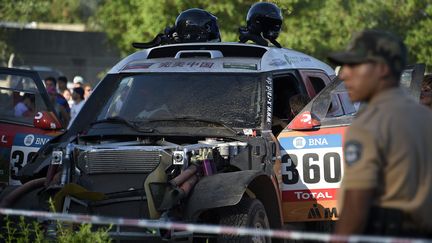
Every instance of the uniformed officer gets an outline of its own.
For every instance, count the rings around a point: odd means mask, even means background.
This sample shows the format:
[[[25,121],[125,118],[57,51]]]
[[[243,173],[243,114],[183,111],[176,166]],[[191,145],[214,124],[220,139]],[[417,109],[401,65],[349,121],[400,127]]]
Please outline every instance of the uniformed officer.
[[[359,113],[347,132],[344,145],[345,170],[339,196],[341,209],[341,214],[336,226],[336,233],[344,235],[357,234],[368,234],[425,237],[429,237],[432,230],[432,154],[432,112],[413,99],[399,87],[399,79],[406,62],[407,50],[402,41],[392,34],[381,31],[366,30],[356,35],[346,51],[333,54],[329,56],[330,61],[342,66],[340,77],[344,82],[352,102],[362,101],[368,104]]]

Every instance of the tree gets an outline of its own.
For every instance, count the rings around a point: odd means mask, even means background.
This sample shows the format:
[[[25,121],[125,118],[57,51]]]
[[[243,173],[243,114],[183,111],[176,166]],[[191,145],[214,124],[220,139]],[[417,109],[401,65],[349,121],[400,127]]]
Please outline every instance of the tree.
[[[0,6],[0,20],[5,21],[18,22],[25,23],[33,21],[40,22],[67,23],[84,23],[87,17],[85,13],[89,7],[87,3],[86,4],[80,0],[22,0],[8,1],[2,0]]]
[[[95,7],[83,0],[16,0],[12,1],[2,0],[0,6],[0,20],[4,22],[11,22],[25,24],[35,21],[36,22],[70,23],[85,23],[90,15],[88,14],[92,12],[90,8]],[[0,28],[0,63],[5,64],[10,54],[14,52],[10,45],[7,44],[7,36],[5,30]]]
[[[432,23],[432,5],[430,2],[425,9],[420,13],[425,16],[421,18],[415,23],[413,23],[413,27],[408,31],[405,39],[407,44],[410,48],[411,55],[419,62],[422,62],[427,64],[429,68],[429,71],[432,71],[432,27],[431,29]]]
[[[281,37],[281,41],[286,46],[303,51],[322,59],[331,51],[343,49],[351,38],[353,33],[366,28],[374,28],[394,32],[403,38],[409,49],[411,62],[423,62],[432,68],[432,59],[431,28],[427,28],[431,23],[431,13],[426,12],[432,9],[431,0],[381,1],[371,0],[357,1],[339,0],[317,1],[283,1],[286,8],[292,9],[292,13],[284,20],[285,30]],[[418,53],[424,53],[421,57]]]
[[[119,47],[124,55],[130,53],[134,50],[131,45],[132,42],[147,42],[153,39],[157,34],[162,32],[168,26],[173,26],[176,18],[180,12],[193,7],[205,9],[218,17],[219,26],[227,26],[221,30],[224,41],[236,41],[237,29],[240,23],[245,24],[244,21],[248,8],[255,1],[231,0],[220,0],[216,2],[209,0],[166,0],[154,1],[150,3],[137,0],[124,1],[118,0],[107,0],[100,8],[92,20],[102,29],[106,31],[108,35]]]
[[[310,0],[273,0],[276,4],[282,8],[284,17],[283,30],[278,40],[283,46],[304,52],[323,60],[329,52],[343,49],[354,32],[367,28],[377,28],[391,31],[396,33],[402,37],[407,45],[410,53],[410,62],[425,62],[431,71],[432,64],[432,0],[364,0],[360,1],[340,0],[328,0],[324,1]],[[25,0],[7,1],[3,0],[0,6],[0,19],[4,21],[25,22],[87,23],[89,28],[106,32],[111,40],[119,47],[123,55],[133,52],[131,42],[147,42],[163,31],[165,27],[174,25],[176,16],[182,11],[194,7],[205,9],[218,17],[218,21],[223,41],[238,41],[238,27],[246,25],[245,20],[248,9],[256,0],[169,0],[152,1],[132,0],[95,0],[91,1],[79,0]],[[6,38],[0,29],[0,61],[5,59],[12,50],[7,49]],[[97,8],[96,14],[92,16],[93,8]]]
[[[419,61],[427,64],[429,68],[432,67],[432,37],[431,32],[432,0],[365,0],[361,1],[335,0],[318,1],[314,0],[274,0],[276,4],[282,8],[284,16],[283,31],[278,40],[286,47],[302,51],[323,60],[329,52],[343,49],[354,32],[367,28],[377,28],[394,32],[404,39],[409,49],[411,62]],[[237,31],[239,26],[244,26],[247,10],[256,1],[248,0],[220,0],[216,1],[204,0],[166,0],[147,2],[136,0],[123,1],[119,0],[109,0],[101,4],[98,12],[93,19],[121,49],[124,55],[132,52],[131,42],[149,42],[158,33],[162,32],[165,27],[173,25],[176,17],[181,11],[194,7],[206,9],[218,17],[218,21],[223,41],[238,41]]]

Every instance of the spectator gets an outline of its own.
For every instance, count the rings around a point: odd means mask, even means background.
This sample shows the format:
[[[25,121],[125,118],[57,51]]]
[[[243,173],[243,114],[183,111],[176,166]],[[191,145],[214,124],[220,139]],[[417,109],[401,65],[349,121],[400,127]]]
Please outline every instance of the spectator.
[[[73,103],[74,103],[72,97],[71,91],[69,89],[65,89],[62,94],[63,96],[67,101],[70,107],[72,107]]]
[[[68,112],[66,111],[65,107],[56,102],[58,95],[59,95],[56,90],[53,86],[51,86],[47,88],[48,95],[49,93],[50,100],[54,107],[54,111],[55,111],[60,121],[64,127],[68,124],[69,124],[70,116]]]
[[[29,93],[25,93],[21,101],[16,104],[14,108],[14,115],[17,117],[23,117],[21,116],[29,117],[34,115],[34,109],[35,99],[34,95],[33,95]]]
[[[45,84],[45,86],[48,90],[48,88],[52,87],[56,88],[57,82],[57,80],[53,77],[50,76],[50,77],[45,78],[44,82]]]
[[[428,107],[432,109],[432,74],[427,74],[429,75],[425,75],[422,83],[420,99],[421,104],[425,105]]]
[[[74,120],[84,104],[85,103],[84,98],[84,89],[80,87],[78,87],[73,89],[72,98],[74,102],[71,109],[71,119],[69,125],[70,126]]]
[[[58,93],[57,92],[56,97],[57,97],[55,101],[58,104],[64,107],[65,111],[69,114],[70,113],[70,109],[69,105],[67,101],[63,96],[62,94]],[[44,80],[46,88],[46,89],[53,88],[57,91],[56,86],[57,82],[55,78],[53,77],[48,77]]]
[[[83,87],[84,87],[84,99],[87,100],[91,94],[92,92],[92,85],[89,83],[85,83]]]
[[[58,84],[58,90],[60,94],[63,94],[64,91],[67,90],[67,83],[68,81],[66,77],[64,76],[60,76],[58,79],[57,86]]]
[[[83,83],[84,83],[84,79],[80,76],[75,76],[73,80],[74,88],[81,87],[82,87]]]

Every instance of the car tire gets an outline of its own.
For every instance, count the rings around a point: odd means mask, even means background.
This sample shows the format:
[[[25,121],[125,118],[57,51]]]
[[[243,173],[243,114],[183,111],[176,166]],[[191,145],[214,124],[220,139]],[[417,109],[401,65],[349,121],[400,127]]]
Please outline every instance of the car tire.
[[[268,218],[264,207],[262,203],[257,199],[253,199],[245,197],[237,205],[230,207],[225,207],[220,210],[221,217],[219,223],[221,225],[237,227],[243,227],[260,229],[262,230],[270,228]],[[272,238],[264,236],[250,236],[228,235],[220,235],[216,238],[218,243],[247,243],[251,242],[256,243],[270,243]]]

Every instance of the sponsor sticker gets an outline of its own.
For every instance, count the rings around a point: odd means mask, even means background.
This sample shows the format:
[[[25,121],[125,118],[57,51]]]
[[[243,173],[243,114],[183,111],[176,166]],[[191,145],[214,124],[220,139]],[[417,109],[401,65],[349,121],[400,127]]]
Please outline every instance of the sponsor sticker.
[[[277,67],[287,65],[287,62],[281,59],[272,59],[270,63],[268,65],[272,66],[276,66]]]
[[[299,149],[301,149],[305,147],[306,145],[306,139],[303,137],[295,137],[297,138],[293,139],[293,144],[294,148]]]
[[[298,56],[289,56],[285,54],[284,53],[284,57],[287,63],[291,65],[292,64],[294,64],[304,62],[312,62],[312,59],[308,57]]]
[[[214,62],[202,61],[190,61],[186,62],[178,61],[175,62],[169,61],[167,62],[162,62],[158,64],[158,68],[212,68],[216,65],[215,64]]]
[[[25,137],[23,142],[25,146],[31,146],[33,143],[35,139],[34,135],[30,134],[26,136]]]

